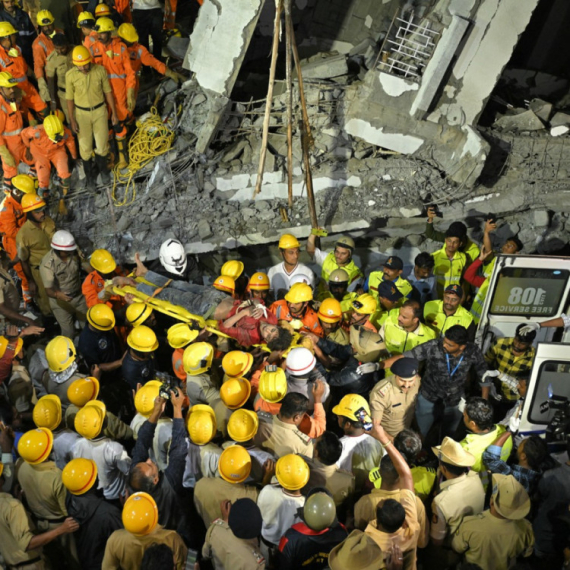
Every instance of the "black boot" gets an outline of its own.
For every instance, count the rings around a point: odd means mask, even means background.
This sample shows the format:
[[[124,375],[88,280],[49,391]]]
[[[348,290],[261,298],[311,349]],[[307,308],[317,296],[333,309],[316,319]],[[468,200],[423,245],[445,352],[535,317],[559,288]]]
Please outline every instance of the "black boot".
[[[100,174],[101,174],[101,181],[103,185],[110,185],[111,179],[109,172],[108,165],[108,156],[101,156],[96,154],[95,157],[96,164]]]
[[[85,176],[85,189],[94,192],[96,191],[96,173],[94,164],[93,159],[88,160],[83,160],[83,164]]]

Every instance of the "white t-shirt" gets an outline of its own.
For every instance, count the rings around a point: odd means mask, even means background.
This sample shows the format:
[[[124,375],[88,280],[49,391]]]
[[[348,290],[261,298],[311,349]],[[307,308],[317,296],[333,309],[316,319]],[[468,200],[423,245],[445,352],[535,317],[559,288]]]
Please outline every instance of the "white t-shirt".
[[[161,9],[162,7],[158,0],[133,0],[132,6],[133,10],[142,10]]]
[[[340,440],[342,447],[342,453],[340,458],[336,464],[338,468],[352,472],[354,468],[369,470],[379,467],[380,460],[384,454],[381,444],[375,439],[365,433],[355,437],[345,435]]]
[[[270,268],[267,274],[270,281],[271,288],[276,294],[279,289],[284,289],[288,291],[290,287],[290,281],[292,277],[301,274],[306,276],[310,286],[314,288],[316,280],[314,274],[310,268],[304,264],[298,263],[297,265],[291,273],[287,273],[283,262]]]
[[[278,545],[282,537],[291,526],[301,521],[297,514],[297,509],[304,506],[305,502],[305,496],[291,496],[278,484],[271,484],[266,486],[260,491],[257,503],[262,515],[263,521],[261,534],[264,539],[273,544]]]

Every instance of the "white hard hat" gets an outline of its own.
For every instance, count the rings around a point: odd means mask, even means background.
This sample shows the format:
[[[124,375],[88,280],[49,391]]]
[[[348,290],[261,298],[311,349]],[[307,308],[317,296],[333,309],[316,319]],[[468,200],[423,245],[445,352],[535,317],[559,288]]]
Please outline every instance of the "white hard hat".
[[[159,257],[161,263],[168,272],[178,275],[182,275],[185,271],[187,266],[187,260],[185,250],[181,242],[175,239],[170,239],[164,242],[163,242],[160,248]]]
[[[293,348],[289,353],[286,359],[286,371],[293,376],[302,376],[306,375],[313,370],[316,364],[315,356],[306,348],[301,347],[297,348]]]
[[[77,245],[73,236],[69,231],[65,230],[59,230],[54,233],[51,242],[51,247],[56,250],[65,251],[73,251],[77,249]]]
[[[290,287],[298,283],[304,283],[310,285],[311,285],[311,278],[307,275],[303,273],[297,273],[292,277],[291,277],[289,281]]]

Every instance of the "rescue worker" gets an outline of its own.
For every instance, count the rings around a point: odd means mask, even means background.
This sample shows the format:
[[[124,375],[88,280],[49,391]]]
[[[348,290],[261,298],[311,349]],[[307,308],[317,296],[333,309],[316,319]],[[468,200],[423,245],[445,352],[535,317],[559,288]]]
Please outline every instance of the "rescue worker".
[[[96,24],[96,20],[92,13],[87,11],[83,11],[78,15],[77,20],[77,27],[81,29],[82,37],[82,43],[88,50],[91,45],[97,41],[98,35],[94,28]]]
[[[402,275],[404,266],[403,261],[399,256],[390,256],[384,263],[382,271],[375,271],[370,274],[364,287],[364,291],[368,291],[379,300],[379,283],[386,281],[393,283],[400,292],[402,297],[409,297],[412,291],[412,286],[407,279],[403,278]]]
[[[1,0],[0,21],[9,22],[17,30],[18,36],[18,45],[22,48],[22,53],[28,65],[33,68],[33,59],[32,44],[37,35],[36,29],[28,13],[21,8],[16,0]]]
[[[18,166],[20,162],[29,162],[26,158],[26,149],[20,136],[24,125],[23,115],[27,108],[22,102],[21,98],[23,94],[16,79],[8,72],[0,71],[0,155],[4,177],[4,184],[9,187],[11,179],[18,173]]]
[[[33,158],[39,182],[39,194],[45,199],[49,196],[50,188],[51,166],[53,164],[61,181],[62,189],[62,195],[66,196],[69,189],[71,176],[66,149],[74,160],[78,158],[75,140],[70,130],[64,126],[57,115],[49,115],[43,120],[43,125],[31,126],[24,129],[21,134],[24,144],[30,151]]]
[[[400,306],[405,299],[399,289],[390,281],[381,281],[378,286],[378,312],[371,317],[372,324],[380,328],[388,317],[389,312],[395,308]]]
[[[29,81],[27,76],[28,66],[22,55],[22,50],[17,46],[15,38],[17,33],[12,24],[5,22],[0,22],[0,69],[3,71],[8,71],[16,81],[23,94],[23,101],[26,106],[36,112],[38,116],[43,119],[47,114],[48,110],[47,105],[42,99],[33,84]]]
[[[427,252],[422,252],[415,257],[413,270],[408,274],[406,278],[412,286],[411,298],[418,301],[423,307],[428,300],[437,300],[436,281],[434,274],[433,276],[434,261],[433,257]]]
[[[150,67],[157,71],[160,75],[164,76],[178,83],[185,81],[185,77],[169,68],[161,61],[152,56],[147,48],[139,43],[139,36],[134,26],[129,23],[122,23],[118,29],[118,35],[126,45],[133,70],[137,74],[136,89],[137,95],[139,88],[139,78],[142,66]]]
[[[34,64],[34,73],[38,83],[39,91],[40,96],[46,103],[50,101],[50,92],[47,85],[45,74],[46,61],[48,57],[54,50],[53,37],[58,33],[62,33],[62,30],[56,29],[54,25],[55,20],[52,14],[49,10],[40,10],[36,16],[38,35],[32,45]]]
[[[186,382],[186,390],[191,406],[197,404],[203,404],[212,405],[215,401],[220,399],[220,393],[217,387],[213,383],[209,372],[214,355],[214,350],[211,344],[204,342],[199,342],[190,345],[184,350],[183,357],[183,366],[187,375]]]
[[[141,44],[148,49],[149,47],[149,35],[152,40],[153,54],[156,59],[161,59],[162,47],[163,9],[159,0],[133,0],[132,7],[132,17],[134,26],[139,32]]]
[[[319,319],[319,322],[326,338],[331,341],[344,345],[349,344],[349,338],[348,334],[341,326],[343,314],[340,303],[335,298],[328,298],[321,303],[317,314]]]
[[[270,306],[269,299],[270,282],[267,274],[262,272],[256,272],[251,277],[248,283],[246,290],[251,299],[256,299],[262,301],[266,306]]]
[[[112,89],[118,123],[113,123],[113,128],[117,145],[119,160],[117,165],[121,170],[128,165],[126,142],[127,130],[127,123],[131,121],[136,102],[136,76],[133,70],[127,48],[120,39],[111,35],[116,29],[112,19],[104,17],[97,20],[96,29],[99,39],[89,47],[94,63],[102,65],[105,69]]]
[[[72,56],[74,68],[66,72],[66,97],[69,115],[71,119],[71,129],[78,136],[79,150],[85,171],[87,189],[95,190],[96,172],[95,167],[100,171],[102,184],[110,183],[108,163],[109,146],[108,139],[108,123],[106,102],[111,112],[111,121],[113,125],[117,125],[119,121],[110,83],[104,68],[93,63],[89,50],[83,46],[77,46],[73,49]],[[93,151],[95,155],[96,167],[92,161]],[[93,139],[95,139],[95,149],[93,149]]]
[[[123,359],[121,370],[122,376],[125,382],[130,386],[132,390],[136,390],[139,383],[143,384],[147,381],[155,377],[155,369],[154,352],[158,347],[158,341],[154,332],[148,326],[142,325],[131,330],[127,338],[127,343],[129,348]]]
[[[394,375],[379,382],[370,393],[370,406],[373,419],[378,420],[392,441],[402,430],[410,428],[413,420],[417,395],[420,387],[420,378],[418,373],[419,363],[415,358],[402,358],[394,363],[391,370]]]
[[[128,0],[108,0],[105,2],[101,2],[90,0],[88,7],[94,15],[96,20],[103,17],[111,18],[117,28],[125,21],[130,21],[131,18],[130,13],[130,9]],[[124,18],[122,13],[126,10],[128,11],[128,18]],[[118,4],[120,4],[120,10],[118,5]]]
[[[133,570],[141,567],[141,563],[145,549],[152,544],[166,544],[171,548],[173,555],[174,568],[181,570],[185,568],[187,553],[187,549],[179,535],[174,531],[164,529],[158,522],[159,513],[155,501],[148,493],[140,492],[129,496],[123,508],[122,518],[124,529],[116,530],[110,537],[106,545],[102,568],[121,568]]]
[[[119,268],[113,256],[107,249],[96,249],[91,255],[89,260],[92,270],[85,279],[82,285],[82,290],[88,309],[99,303],[105,303],[115,311],[124,305],[123,297],[115,294],[105,288],[105,282],[111,279],[115,276],[123,273],[120,267]]]
[[[351,309],[351,304],[359,295],[355,292],[348,292],[349,280],[349,276],[343,267],[330,272],[328,283],[328,290],[320,292],[317,299],[321,302],[329,298],[333,298],[340,302],[342,311],[345,319],[349,318],[348,314]]]
[[[22,199],[25,194],[34,194],[36,190],[34,181],[30,176],[23,174],[15,176],[12,180],[10,191],[4,198],[0,212],[0,232],[2,235],[2,245],[9,258],[14,263],[13,267],[21,281],[23,299],[26,304],[31,302],[32,298],[28,289],[28,282],[18,258],[16,243],[16,235],[26,220],[21,203]]]
[[[40,265],[43,258],[50,250],[51,240],[55,233],[55,223],[46,213],[46,202],[35,193],[25,195],[22,199],[22,211],[26,216],[26,220],[16,235],[16,244],[18,256],[22,265],[23,271],[28,281],[28,288],[30,296],[35,300],[43,315],[47,316],[51,314],[50,302],[40,275]]]
[[[362,327],[372,332],[376,333],[379,331],[371,321],[371,317],[376,313],[378,306],[376,299],[372,295],[365,293],[353,299],[350,305],[352,312],[350,316],[349,325],[351,327]]]
[[[446,287],[443,296],[442,300],[429,301],[424,307],[424,320],[436,333],[438,337],[444,336],[446,330],[455,325],[461,325],[467,329],[470,340],[474,340],[476,327],[473,316],[468,310],[461,306],[461,302],[464,296],[463,290],[461,286],[454,284]]]
[[[199,330],[193,330],[187,323],[177,323],[167,330],[167,340],[169,344],[174,350],[172,357],[172,365],[173,371],[178,379],[185,383],[187,378],[187,374],[184,368],[183,361],[183,356],[185,349],[199,334]]]
[[[435,264],[433,272],[436,279],[436,283],[438,298],[442,298],[445,289],[451,285],[460,285],[467,262],[466,254],[460,250],[464,236],[463,230],[454,223],[446,230],[444,244],[442,248],[432,254]]]
[[[317,314],[309,305],[309,302],[313,300],[313,293],[311,287],[304,283],[296,283],[287,293],[284,299],[273,303],[268,309],[277,317],[278,321],[287,321],[295,330],[310,332],[320,337],[324,337],[324,332],[319,322]]]
[[[314,393],[316,384],[320,381],[323,383],[324,391],[321,397],[321,402],[325,402],[330,393],[330,389],[323,376],[316,366],[316,359],[313,353],[308,349],[304,347],[295,347],[288,352],[285,363],[286,367],[287,389],[287,393],[299,393],[309,398],[309,413],[312,413],[314,406]]]
[[[355,247],[355,243],[353,239],[348,236],[341,236],[335,243],[335,249],[327,254],[315,246],[316,236],[313,232],[308,238],[307,243],[307,253],[314,259],[316,263],[322,267],[321,277],[325,283],[330,281],[331,274],[336,270],[342,268],[349,276],[348,291],[352,292],[356,290],[360,284],[363,278],[362,271],[357,267],[352,258]]]
[[[87,307],[81,291],[81,261],[77,253],[77,247],[74,237],[66,230],[58,230],[51,238],[51,249],[41,260],[39,270],[39,274],[48,297],[51,310],[61,328],[62,335],[71,338],[75,337],[75,320],[79,321],[80,326],[85,326]]]
[[[66,87],[66,74],[73,66],[72,50],[67,39],[63,33],[56,33],[52,39],[54,47],[53,51],[47,56],[45,67],[45,78],[50,96],[50,109],[53,114],[59,108],[64,114],[65,120],[68,125],[71,125],[71,118],[69,114],[65,93]]]
[[[267,274],[274,294],[277,299],[283,298],[280,290],[290,291],[291,285],[291,279],[295,276],[301,274],[306,277],[309,285],[313,287],[315,283],[315,276],[309,267],[299,262],[300,250],[300,244],[296,237],[290,234],[285,234],[280,237],[278,245],[283,262],[273,266],[268,270]]]

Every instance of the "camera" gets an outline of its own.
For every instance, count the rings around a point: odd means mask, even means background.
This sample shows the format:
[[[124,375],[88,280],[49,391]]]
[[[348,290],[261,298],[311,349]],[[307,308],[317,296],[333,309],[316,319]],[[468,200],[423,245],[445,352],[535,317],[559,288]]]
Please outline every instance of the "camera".
[[[361,422],[365,431],[370,431],[373,425],[372,420],[370,416],[363,406],[355,411],[355,416],[359,422]]]
[[[172,377],[167,374],[161,373],[157,373],[157,379],[163,382],[159,388],[159,396],[166,400],[170,400],[171,396],[174,391],[176,387],[176,382]]]
[[[551,410],[556,410],[554,415],[546,429],[545,436],[547,442],[565,442],[570,431],[570,401],[568,397],[553,394],[552,387],[548,387],[548,400],[544,402],[540,405],[540,410],[543,414]]]

